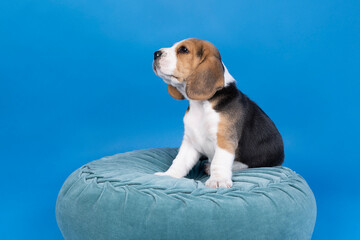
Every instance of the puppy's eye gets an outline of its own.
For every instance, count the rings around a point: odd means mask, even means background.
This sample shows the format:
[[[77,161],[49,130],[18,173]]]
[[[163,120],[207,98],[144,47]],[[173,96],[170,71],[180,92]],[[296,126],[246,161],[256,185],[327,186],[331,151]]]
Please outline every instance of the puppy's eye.
[[[189,51],[185,46],[181,46],[180,48],[179,46],[178,53],[185,53],[185,54],[189,53]]]

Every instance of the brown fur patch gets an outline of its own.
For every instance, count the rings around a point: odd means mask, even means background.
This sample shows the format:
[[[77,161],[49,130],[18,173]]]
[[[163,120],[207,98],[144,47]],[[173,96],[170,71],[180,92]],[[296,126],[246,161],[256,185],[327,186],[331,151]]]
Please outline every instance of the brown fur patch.
[[[172,85],[168,85],[168,91],[171,96],[176,99],[181,100],[185,99],[183,95],[173,86]]]
[[[196,39],[188,39],[179,43],[176,49],[177,57],[177,65],[174,74],[178,79],[180,81],[186,81],[186,93],[190,99],[197,100],[206,100],[212,97],[216,92],[218,90],[224,87],[224,70],[222,65],[220,53],[219,52],[214,45],[207,41]],[[182,47],[186,47],[189,52],[185,54],[177,51]]]
[[[230,118],[229,116],[222,114],[220,114],[220,120],[218,125],[217,136],[217,144],[220,148],[224,149],[233,154],[235,154],[236,149],[238,145],[238,138],[237,133],[235,130],[235,121]]]

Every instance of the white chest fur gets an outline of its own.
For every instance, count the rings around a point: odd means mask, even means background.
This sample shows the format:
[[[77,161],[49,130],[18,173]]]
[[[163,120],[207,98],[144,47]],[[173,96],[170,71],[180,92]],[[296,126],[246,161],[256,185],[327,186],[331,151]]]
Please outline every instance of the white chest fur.
[[[184,119],[185,137],[192,145],[197,151],[203,154],[208,157],[210,162],[214,156],[217,144],[217,132],[220,115],[211,107],[211,104],[207,101],[199,101],[189,100],[190,110],[185,114]]]

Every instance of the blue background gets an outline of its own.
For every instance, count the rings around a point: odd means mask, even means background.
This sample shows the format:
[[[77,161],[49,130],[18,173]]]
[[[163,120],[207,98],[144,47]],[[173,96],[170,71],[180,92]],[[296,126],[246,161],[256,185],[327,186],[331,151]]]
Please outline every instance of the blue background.
[[[55,204],[58,192],[67,176],[83,164],[103,156],[137,149],[180,145],[183,131],[182,118],[188,102],[174,100],[167,94],[166,85],[152,71],[153,52],[185,38],[194,37],[209,40],[217,46],[227,67],[238,83],[238,87],[260,105],[276,124],[283,136],[286,152],[285,165],[300,173],[308,182],[317,198],[318,216],[313,239],[360,239],[359,147],[360,27],[360,1],[354,1],[202,1],[34,1],[0,1],[0,156],[1,162],[0,239],[62,239],[55,217]]]

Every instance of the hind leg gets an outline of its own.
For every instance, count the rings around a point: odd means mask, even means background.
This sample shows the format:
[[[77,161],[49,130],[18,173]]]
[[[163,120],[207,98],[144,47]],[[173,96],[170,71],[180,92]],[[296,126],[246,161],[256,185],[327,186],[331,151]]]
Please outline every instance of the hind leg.
[[[247,169],[248,167],[249,166],[238,161],[234,161],[232,167],[232,171],[237,171],[243,169]],[[210,169],[211,163],[208,161],[206,161],[204,165],[204,172],[208,175],[210,175]]]
[[[249,166],[245,164],[238,161],[234,161],[232,167],[232,171],[237,171],[243,169],[247,169],[248,167]]]
[[[206,161],[204,165],[204,172],[208,175],[210,175],[210,169],[211,163],[208,161]]]

